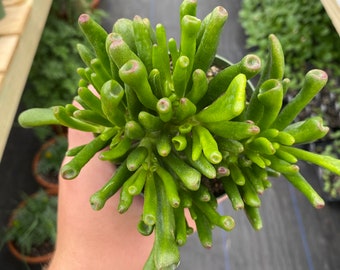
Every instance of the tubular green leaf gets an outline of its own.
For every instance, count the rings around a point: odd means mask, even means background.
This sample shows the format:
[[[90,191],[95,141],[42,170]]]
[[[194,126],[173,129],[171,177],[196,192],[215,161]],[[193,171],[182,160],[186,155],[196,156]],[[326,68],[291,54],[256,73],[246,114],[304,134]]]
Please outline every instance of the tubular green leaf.
[[[19,115],[18,121],[21,126],[25,128],[29,128],[33,127],[49,125],[56,125],[60,124],[59,120],[55,117],[53,108],[34,108],[26,110]]]

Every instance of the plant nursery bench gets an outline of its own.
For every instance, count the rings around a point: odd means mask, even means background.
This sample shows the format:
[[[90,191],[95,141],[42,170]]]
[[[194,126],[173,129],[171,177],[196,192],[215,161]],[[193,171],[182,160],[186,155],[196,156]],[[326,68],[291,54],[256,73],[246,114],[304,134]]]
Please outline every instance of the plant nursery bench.
[[[340,37],[340,0],[321,0],[322,3],[334,26]]]

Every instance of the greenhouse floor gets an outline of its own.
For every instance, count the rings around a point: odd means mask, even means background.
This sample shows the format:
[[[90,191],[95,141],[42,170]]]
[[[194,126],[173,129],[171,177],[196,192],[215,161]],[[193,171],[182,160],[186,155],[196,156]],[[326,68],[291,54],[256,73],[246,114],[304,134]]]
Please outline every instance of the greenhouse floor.
[[[185,246],[181,248],[181,259],[180,270],[204,270],[208,269],[217,270],[331,270],[340,269],[340,203],[327,203],[323,209],[315,210],[302,195],[289,185],[283,178],[273,179],[273,187],[262,195],[262,202],[261,211],[264,225],[262,230],[254,231],[249,224],[243,211],[235,212],[227,200],[218,207],[221,213],[233,216],[236,222],[236,228],[230,232],[225,232],[219,229],[214,230],[214,245],[209,251],[200,246],[197,235],[192,235]],[[10,212],[19,203],[21,192],[33,193],[38,187],[31,173],[31,164],[33,156],[39,146],[39,142],[35,137],[32,130],[20,128],[15,120],[0,166],[1,177],[0,182],[0,226],[3,227],[7,224]],[[181,0],[164,0],[160,1],[152,0],[129,1],[123,0],[101,0],[101,6],[111,15],[104,22],[105,28],[110,32],[112,23],[117,19],[123,17],[131,18],[136,14],[150,18],[152,26],[161,21],[168,30],[168,37],[174,37],[179,40],[177,29],[178,25],[177,10]],[[241,0],[228,0],[222,1],[212,0],[208,1],[198,0],[198,15],[201,19],[216,6],[221,4],[229,11],[229,18],[226,24],[219,49],[219,54],[228,58],[232,61],[238,61],[246,53],[245,46],[245,37],[242,29],[239,24],[237,15]],[[42,266],[27,266],[14,259],[5,246],[0,252],[0,270],[40,270]],[[320,192],[320,187],[317,178],[317,168],[301,162],[301,171],[315,188]],[[172,11],[175,15],[171,16]]]

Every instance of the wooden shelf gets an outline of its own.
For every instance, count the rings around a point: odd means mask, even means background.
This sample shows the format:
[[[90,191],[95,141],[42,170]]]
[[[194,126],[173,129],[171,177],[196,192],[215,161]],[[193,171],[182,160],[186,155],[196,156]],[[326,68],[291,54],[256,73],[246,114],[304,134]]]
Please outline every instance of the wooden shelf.
[[[15,115],[31,66],[51,5],[52,0],[4,0],[6,15],[0,22],[0,114],[0,125],[1,129],[0,136],[0,162]]]
[[[321,0],[322,3],[325,9],[333,24],[339,35],[340,37],[340,0]]]

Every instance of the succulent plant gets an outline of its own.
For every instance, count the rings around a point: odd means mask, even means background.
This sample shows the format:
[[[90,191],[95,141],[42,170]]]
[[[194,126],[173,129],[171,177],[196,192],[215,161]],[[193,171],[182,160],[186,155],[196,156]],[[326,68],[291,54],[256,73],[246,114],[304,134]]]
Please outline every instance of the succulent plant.
[[[212,227],[217,226],[229,231],[235,226],[232,216],[221,216],[216,209],[217,199],[208,184],[212,182],[221,184],[235,210],[244,209],[251,224],[256,229],[260,229],[262,224],[259,208],[261,204],[260,194],[271,186],[270,177],[282,175],[294,186],[305,195],[314,207],[321,208],[325,203],[299,171],[297,161],[302,160],[313,163],[340,174],[340,160],[309,152],[297,146],[301,144],[317,140],[328,132],[320,117],[314,117],[298,122],[293,122],[297,115],[323,87],[328,79],[324,71],[315,69],[307,72],[302,88],[297,96],[283,107],[283,98],[289,86],[289,79],[284,78],[284,55],[279,41],[273,34],[268,37],[268,57],[263,65],[256,55],[248,54],[236,64],[229,63],[210,78],[207,74],[214,62],[221,32],[229,14],[223,7],[216,7],[202,21],[196,17],[197,0],[184,0],[180,6],[180,21],[181,39],[179,45],[174,38],[167,39],[165,27],[161,24],[152,27],[148,19],[135,16],[132,20],[123,18],[116,21],[112,32],[108,33],[88,15],[84,14],[79,17],[80,28],[92,46],[78,45],[78,51],[86,66],[77,69],[80,76],[78,94],[74,99],[81,107],[71,104],[49,108],[32,108],[19,115],[19,123],[24,127],[58,124],[97,135],[87,145],[81,145],[66,152],[74,158],[62,167],[61,171],[64,178],[72,180],[95,154],[107,147],[100,155],[100,159],[113,162],[119,165],[111,179],[89,199],[94,210],[100,210],[114,193],[120,192],[119,212],[123,213],[129,209],[134,197],[142,193],[144,197],[144,207],[138,229],[143,235],[149,235],[154,231],[155,243],[144,269],[174,269],[180,260],[179,246],[184,245],[188,234],[193,231],[188,227],[184,209],[189,209],[191,217],[196,223],[198,235],[204,247],[212,247]],[[249,80],[257,74],[260,78],[254,89]],[[95,89],[90,91],[89,85]]]

